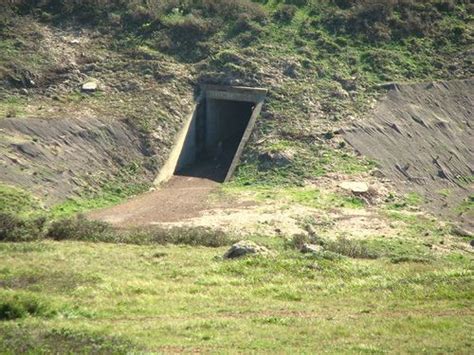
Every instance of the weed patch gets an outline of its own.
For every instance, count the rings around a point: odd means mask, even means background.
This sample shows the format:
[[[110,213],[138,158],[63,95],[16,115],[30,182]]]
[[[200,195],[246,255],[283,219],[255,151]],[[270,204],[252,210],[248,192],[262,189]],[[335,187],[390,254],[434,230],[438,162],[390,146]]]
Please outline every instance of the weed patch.
[[[94,242],[135,244],[140,245],[158,244],[162,245],[171,244],[212,247],[218,247],[230,245],[238,241],[237,238],[222,231],[204,227],[194,227],[190,228],[184,227],[164,228],[158,227],[138,228],[134,230],[116,230],[109,223],[87,219],[82,215],[55,220],[48,224],[46,218],[38,219],[24,219],[8,214],[0,214],[0,241],[7,242],[21,242],[48,239],[59,241],[68,240]]]
[[[0,320],[12,320],[22,318],[29,316],[42,317],[49,317],[57,313],[50,305],[43,300],[32,294],[26,293],[19,293],[0,290]]]
[[[25,352],[32,353],[92,353],[115,354],[128,354],[139,349],[137,346],[122,338],[84,330],[61,327],[60,328],[40,329],[34,326],[10,324],[8,325],[0,325],[0,342],[4,351],[13,353],[21,349]]]
[[[46,219],[45,217],[27,218],[22,218],[12,214],[0,212],[0,242],[5,242],[9,241],[14,242],[22,242],[41,239],[44,234]]]
[[[345,237],[339,237],[335,240],[327,240],[322,243],[325,250],[348,257],[352,258],[363,259],[377,259],[381,255],[364,243],[360,241],[349,239]]]

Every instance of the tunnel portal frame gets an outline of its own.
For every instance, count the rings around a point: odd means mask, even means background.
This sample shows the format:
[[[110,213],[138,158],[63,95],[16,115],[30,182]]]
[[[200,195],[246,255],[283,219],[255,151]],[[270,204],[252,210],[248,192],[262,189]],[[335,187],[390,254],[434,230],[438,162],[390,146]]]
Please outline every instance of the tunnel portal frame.
[[[201,103],[207,100],[218,100],[251,103],[255,105],[234,155],[223,182],[229,181],[232,177],[238,165],[245,146],[250,138],[257,119],[260,114],[265,99],[268,92],[266,88],[259,88],[239,86],[228,86],[204,84],[201,88],[200,94],[197,99],[193,112],[185,123],[183,127],[178,134],[175,144],[171,151],[169,158],[160,170],[160,173],[153,183],[158,186],[170,179],[174,174],[177,167],[181,152],[184,146],[188,132],[193,122],[198,114],[198,109]]]
[[[256,121],[261,111],[268,90],[263,88],[256,88],[236,86],[202,85],[202,100],[206,100],[211,99],[215,100],[238,101],[247,102],[255,104],[252,112],[239,144],[225,177],[224,182],[229,181],[233,175],[239,163],[241,156],[255,126]]]

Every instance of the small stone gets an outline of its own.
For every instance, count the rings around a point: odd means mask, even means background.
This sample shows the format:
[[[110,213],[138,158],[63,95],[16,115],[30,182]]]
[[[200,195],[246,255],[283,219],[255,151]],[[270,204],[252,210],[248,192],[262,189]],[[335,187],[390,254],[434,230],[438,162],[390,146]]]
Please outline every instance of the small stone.
[[[384,173],[381,170],[377,169],[373,169],[375,170],[371,171],[370,175],[375,177],[378,178],[384,178],[386,177]]]
[[[98,83],[95,81],[91,81],[84,83],[82,86],[82,91],[87,92],[93,92],[97,90],[98,88]]]
[[[224,259],[230,259],[243,257],[250,254],[257,255],[264,255],[270,253],[268,249],[255,243],[251,241],[241,241],[231,246],[231,247],[224,255]]]
[[[337,89],[333,91],[333,95],[338,98],[344,99],[345,98],[349,98],[350,96],[350,95],[347,91],[342,88],[337,88]]]
[[[20,93],[23,95],[28,95],[29,93],[27,89],[23,88],[21,90],[20,88]]]
[[[73,45],[75,45],[80,44],[80,40],[78,39],[72,39],[69,43]]]
[[[279,152],[267,152],[260,155],[259,159],[262,164],[263,168],[279,167],[283,167],[291,164],[292,160],[293,160],[294,156],[293,152],[289,151],[283,151]]]
[[[365,193],[369,191],[369,185],[365,182],[345,181],[346,182],[342,182],[339,186],[343,189],[349,191],[353,193],[359,193],[357,194]]]
[[[323,247],[319,245],[313,244],[308,244],[304,243],[300,250],[303,253],[319,253],[323,251]]]

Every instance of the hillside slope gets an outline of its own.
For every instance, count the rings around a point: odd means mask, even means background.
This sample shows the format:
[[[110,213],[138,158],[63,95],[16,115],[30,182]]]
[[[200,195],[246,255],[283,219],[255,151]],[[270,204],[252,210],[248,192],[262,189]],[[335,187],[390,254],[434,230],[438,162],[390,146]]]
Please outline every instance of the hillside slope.
[[[474,174],[474,129],[473,124],[474,100],[474,80],[470,80],[406,85],[393,85],[385,98],[379,102],[370,116],[345,131],[345,138],[358,152],[377,161],[380,168],[397,186],[401,190],[407,192],[416,192],[425,199],[430,210],[456,217],[473,228],[473,210],[462,211],[458,208],[474,194],[474,188],[472,178]]]
[[[73,2],[46,1],[38,5],[20,1],[1,18],[0,91],[0,114],[10,118],[1,124],[6,135],[18,138],[2,143],[2,181],[31,191],[50,206],[67,198],[86,199],[100,196],[107,180],[119,179],[130,164],[134,172],[126,178],[138,187],[121,195],[144,191],[166,158],[180,125],[192,109],[192,98],[200,83],[234,84],[267,87],[270,91],[266,106],[237,177],[242,183],[275,184],[297,184],[331,172],[347,173],[367,170],[367,164],[342,145],[334,133],[374,105],[373,97],[379,94],[376,84],[389,80],[415,80],[464,78],[472,75],[472,52],[469,45],[472,40],[472,6],[465,1],[395,2],[383,7],[369,1],[346,1],[330,3],[316,1],[286,2],[274,1],[263,4],[234,0],[230,2],[212,1],[127,3],[103,1],[100,8],[89,0],[80,6]],[[91,152],[96,162],[107,162],[101,166],[92,162],[89,170],[81,171],[76,168],[84,162],[81,153],[88,141],[79,137],[66,154],[54,129],[41,135],[21,128],[22,118],[50,120],[52,126],[83,121],[84,136],[101,136],[102,125],[112,120],[123,121],[113,124],[141,146],[133,154],[114,159],[110,153],[123,143],[115,134],[105,134],[106,143]],[[260,165],[259,155],[269,152],[291,151],[295,157],[289,166]],[[81,84],[97,80],[100,89],[93,94],[81,93]],[[47,186],[63,179],[69,187],[55,191]],[[40,169],[49,154],[59,158],[44,171]],[[90,177],[93,169],[102,177]]]

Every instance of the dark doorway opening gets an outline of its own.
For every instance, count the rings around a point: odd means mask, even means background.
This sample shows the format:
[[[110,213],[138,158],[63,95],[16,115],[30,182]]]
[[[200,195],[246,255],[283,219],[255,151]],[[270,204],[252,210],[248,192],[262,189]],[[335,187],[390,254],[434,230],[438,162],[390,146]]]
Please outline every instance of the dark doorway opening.
[[[175,171],[176,175],[199,177],[221,182],[225,181],[227,175],[256,106],[255,102],[229,100],[225,99],[205,98],[198,103],[195,114],[188,131]]]

